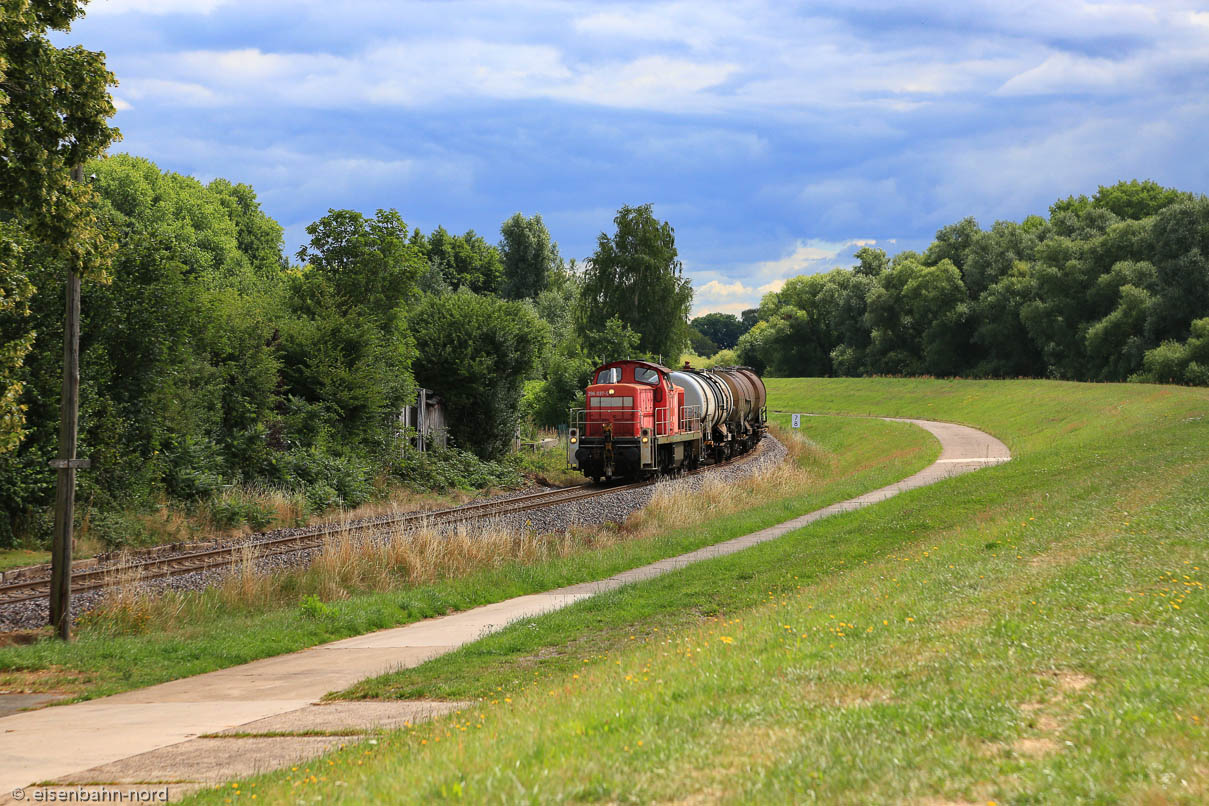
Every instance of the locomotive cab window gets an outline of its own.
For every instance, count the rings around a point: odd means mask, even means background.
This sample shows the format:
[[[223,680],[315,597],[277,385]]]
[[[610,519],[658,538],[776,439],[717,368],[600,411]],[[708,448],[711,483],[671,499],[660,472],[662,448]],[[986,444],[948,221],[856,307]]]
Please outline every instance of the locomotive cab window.
[[[638,367],[635,371],[635,381],[654,385],[658,383],[658,372],[645,367]]]
[[[622,374],[620,366],[607,369],[603,370],[598,373],[596,379],[596,384],[620,383]]]

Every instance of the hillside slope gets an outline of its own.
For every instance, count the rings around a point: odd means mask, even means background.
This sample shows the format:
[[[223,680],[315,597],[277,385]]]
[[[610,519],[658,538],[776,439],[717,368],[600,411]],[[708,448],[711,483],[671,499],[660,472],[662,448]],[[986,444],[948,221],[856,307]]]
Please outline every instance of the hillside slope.
[[[746,586],[764,601],[728,612],[710,612],[699,626],[635,634],[631,643],[606,651],[585,651],[580,670],[558,670],[500,689],[471,712],[393,735],[374,746],[355,745],[310,769],[276,773],[256,782],[262,798],[295,797],[300,786],[329,802],[487,801],[943,803],[1199,803],[1209,799],[1209,607],[1204,588],[1209,559],[1209,391],[1171,387],[1055,383],[807,379],[770,382],[770,408],[791,411],[909,416],[967,423],[996,434],[1012,447],[1013,461],[812,525],[777,541],[629,589],[614,604],[687,585]]]

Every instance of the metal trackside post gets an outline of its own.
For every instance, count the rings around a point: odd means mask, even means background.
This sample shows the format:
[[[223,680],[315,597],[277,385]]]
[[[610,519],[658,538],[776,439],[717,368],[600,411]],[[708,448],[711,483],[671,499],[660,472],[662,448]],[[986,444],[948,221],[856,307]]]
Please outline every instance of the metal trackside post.
[[[50,461],[50,466],[58,470],[52,552],[52,564],[49,608],[50,622],[58,639],[70,640],[71,628],[70,606],[71,591],[72,543],[76,470],[88,467],[88,460],[76,458],[78,432],[80,307],[81,279],[77,272],[68,267],[66,281],[66,309],[64,339],[64,362],[58,459]],[[75,166],[71,173],[73,181],[83,181],[81,166]]]

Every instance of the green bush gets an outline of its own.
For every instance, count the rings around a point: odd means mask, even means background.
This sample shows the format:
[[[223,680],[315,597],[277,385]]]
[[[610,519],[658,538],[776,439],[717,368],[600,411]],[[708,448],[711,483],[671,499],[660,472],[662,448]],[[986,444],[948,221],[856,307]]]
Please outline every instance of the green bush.
[[[481,489],[494,486],[501,487],[514,485],[520,483],[520,474],[515,468],[501,462],[484,461],[465,451],[451,448],[435,448],[423,453],[413,449],[405,450],[392,467],[392,476],[413,489],[447,490],[452,489]]]
[[[365,458],[329,454],[316,447],[294,449],[283,454],[275,461],[280,484],[288,489],[304,491],[311,510],[320,511],[337,506],[355,507],[375,497],[374,466]]]
[[[519,420],[519,405],[525,379],[530,377],[549,342],[549,330],[527,304],[477,295],[464,290],[457,293],[427,297],[411,313],[409,321],[418,354],[414,364],[416,381],[437,391],[444,400],[451,434],[459,447],[470,450],[483,459],[495,459],[506,452]]]
[[[299,608],[302,614],[308,618],[315,620],[323,620],[334,616],[336,612],[331,606],[325,603],[315,594],[309,594],[300,601]]]
[[[185,502],[197,502],[214,497],[222,487],[225,482],[217,469],[221,461],[217,446],[210,440],[183,436],[164,452],[163,460],[165,467],[163,480],[166,491],[172,497]]]
[[[237,489],[234,489],[211,500],[207,506],[210,521],[219,528],[231,528],[246,524],[252,529],[257,531],[265,529],[273,522],[274,512],[268,506]]]
[[[1192,322],[1190,335],[1186,342],[1166,341],[1159,346],[1146,352],[1143,361],[1143,371],[1131,380],[1165,383],[1180,383],[1192,385],[1209,385],[1209,316]]]
[[[103,511],[92,512],[89,523],[89,536],[110,551],[145,546],[155,542],[155,536],[142,519],[138,518],[136,513],[125,511]]]

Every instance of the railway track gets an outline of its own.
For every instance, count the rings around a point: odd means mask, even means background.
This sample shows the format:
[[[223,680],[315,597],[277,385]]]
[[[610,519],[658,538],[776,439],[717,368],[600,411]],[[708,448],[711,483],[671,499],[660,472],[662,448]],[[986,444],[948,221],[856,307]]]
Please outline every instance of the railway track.
[[[118,574],[125,578],[134,577],[142,581],[153,581],[231,566],[240,561],[245,551],[252,549],[257,559],[321,548],[330,536],[347,532],[370,533],[398,527],[441,526],[486,519],[569,503],[617,492],[652,485],[654,480],[602,487],[590,485],[537,492],[496,501],[469,504],[442,510],[428,510],[401,514],[355,526],[338,524],[321,527],[302,533],[212,549],[201,550],[107,567],[72,572],[72,594],[104,588],[113,585]],[[0,585],[0,606],[47,598],[51,582],[48,576],[30,580],[21,580]]]
[[[303,533],[131,562],[113,566],[80,570],[72,573],[71,589],[73,594],[96,590],[114,585],[120,577],[148,582],[228,567],[241,561],[245,551],[252,550],[256,559],[318,549],[332,536],[345,533],[370,534],[392,528],[448,525],[487,519],[591,499],[600,496],[654,485],[656,479],[625,484],[605,486],[586,484],[581,486],[536,492],[495,501],[467,504],[452,508],[404,513],[358,525],[336,524],[317,527]],[[0,607],[48,598],[51,580],[48,576],[0,584]],[[684,471],[683,476],[704,473],[753,456],[758,447],[745,454],[691,471]]]

